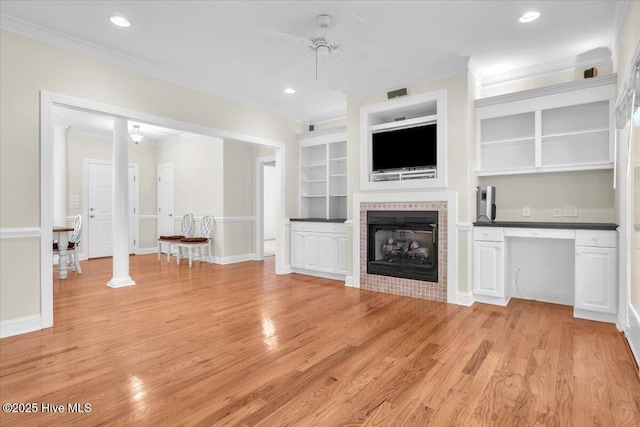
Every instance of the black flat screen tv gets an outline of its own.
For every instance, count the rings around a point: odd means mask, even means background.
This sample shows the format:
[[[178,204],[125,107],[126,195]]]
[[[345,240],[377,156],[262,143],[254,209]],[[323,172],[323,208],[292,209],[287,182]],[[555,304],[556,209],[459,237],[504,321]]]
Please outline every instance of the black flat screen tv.
[[[376,133],[372,134],[372,170],[376,172],[403,169],[437,168],[437,124],[433,123],[419,126]]]

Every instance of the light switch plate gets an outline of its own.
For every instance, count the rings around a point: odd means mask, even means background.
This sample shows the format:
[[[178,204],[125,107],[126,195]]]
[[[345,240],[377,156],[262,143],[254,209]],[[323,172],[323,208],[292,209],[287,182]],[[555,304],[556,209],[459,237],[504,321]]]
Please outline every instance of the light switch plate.
[[[578,210],[577,206],[565,206],[564,209],[564,216],[567,217],[577,217],[578,215]]]
[[[522,216],[525,217],[530,217],[531,215],[530,206],[523,206],[522,211]]]
[[[562,208],[558,207],[554,208],[553,209],[553,217],[562,217]]]

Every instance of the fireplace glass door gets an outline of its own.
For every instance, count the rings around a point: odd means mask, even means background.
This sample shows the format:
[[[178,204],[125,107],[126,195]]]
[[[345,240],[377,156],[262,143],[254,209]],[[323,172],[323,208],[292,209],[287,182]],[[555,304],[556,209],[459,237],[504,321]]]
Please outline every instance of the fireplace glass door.
[[[367,274],[373,274],[433,282],[438,283],[438,211],[368,211],[367,216]]]

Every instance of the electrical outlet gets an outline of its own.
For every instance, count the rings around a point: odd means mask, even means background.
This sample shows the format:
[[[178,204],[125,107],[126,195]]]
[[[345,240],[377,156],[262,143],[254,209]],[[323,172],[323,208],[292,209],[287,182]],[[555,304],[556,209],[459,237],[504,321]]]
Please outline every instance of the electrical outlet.
[[[522,211],[522,216],[525,217],[530,217],[531,215],[530,206],[523,206]]]
[[[565,206],[564,209],[564,216],[567,217],[577,217],[578,215],[578,210],[577,206]]]
[[[562,217],[562,208],[558,207],[554,208],[553,209],[553,217]]]

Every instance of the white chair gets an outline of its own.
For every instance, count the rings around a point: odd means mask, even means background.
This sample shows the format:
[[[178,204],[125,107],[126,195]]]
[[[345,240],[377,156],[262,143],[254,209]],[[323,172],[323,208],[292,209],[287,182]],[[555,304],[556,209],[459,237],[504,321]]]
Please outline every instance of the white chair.
[[[162,249],[162,245],[164,244],[168,246],[167,253],[167,261],[169,264],[171,254],[173,249],[177,244],[180,239],[184,238],[188,238],[192,236],[194,231],[195,225],[194,219],[192,213],[185,213],[182,219],[181,226],[181,235],[175,235],[159,236],[158,241],[158,260],[160,260]]]
[[[188,250],[189,267],[192,267],[193,259],[193,253],[197,248],[198,254],[198,259],[201,263],[203,261],[202,248],[207,248],[207,254],[209,262],[211,262],[212,256],[212,244],[214,228],[214,216],[209,214],[204,216],[201,222],[201,233],[200,237],[184,238],[180,239],[177,245],[178,246],[177,263],[179,266],[182,255],[182,250]]]
[[[68,240],[67,255],[67,260],[72,271],[76,271],[80,274],[82,274],[82,270],[80,264],[78,252],[82,230],[82,216],[77,214],[74,218],[73,225],[74,230]],[[59,255],[59,250],[57,242],[53,244],[53,253]]]

